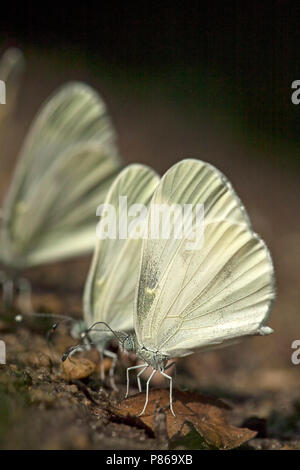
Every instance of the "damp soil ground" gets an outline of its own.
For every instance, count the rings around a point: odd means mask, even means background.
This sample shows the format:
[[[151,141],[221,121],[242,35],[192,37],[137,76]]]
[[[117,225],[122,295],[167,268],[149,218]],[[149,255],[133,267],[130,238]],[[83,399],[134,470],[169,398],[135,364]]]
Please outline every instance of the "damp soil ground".
[[[188,390],[219,398],[231,406],[229,423],[257,431],[257,436],[243,445],[243,449],[300,449],[300,395],[299,391],[300,367],[291,363],[292,342],[300,337],[299,299],[300,295],[298,204],[300,193],[297,175],[293,169],[279,166],[276,156],[269,154],[268,148],[251,149],[230,131],[215,129],[212,116],[183,116],[173,104],[159,102],[144,103],[127,90],[120,91],[107,81],[91,80],[99,90],[103,90],[118,130],[121,151],[127,163],[134,161],[150,164],[161,173],[182,157],[190,156],[199,157],[216,165],[229,177],[248,209],[254,228],[268,242],[274,259],[277,285],[277,298],[269,322],[275,333],[267,337],[251,339],[225,349],[190,356],[178,361],[174,387],[180,390]],[[73,342],[66,326],[58,328],[50,344],[47,338],[47,332],[51,322],[33,320],[16,323],[13,319],[16,311],[5,312],[1,309],[0,338],[5,341],[7,348],[7,364],[0,366],[0,449],[151,449],[168,448],[168,442],[132,422],[117,420],[111,412],[112,408],[123,399],[125,392],[125,369],[129,359],[121,356],[116,371],[117,392],[111,389],[108,382],[102,383],[98,372],[85,379],[67,380],[61,368],[61,355]],[[82,318],[82,292],[91,257],[79,259],[33,269],[25,273],[33,287],[33,304],[36,311],[71,315],[75,318]],[[16,154],[29,123],[40,102],[55,87],[70,77],[89,80],[90,75],[81,68],[81,72],[64,70],[60,63],[59,75],[54,75],[55,64],[32,54],[30,61],[31,72],[25,84],[24,105],[14,124],[2,138],[1,147],[8,150],[1,154],[1,197],[5,194],[11,177]],[[159,379],[155,379],[152,387],[163,387],[168,385]],[[131,394],[137,393],[136,381],[133,376]]]
[[[125,367],[134,362],[121,355],[116,372],[117,391],[112,390],[108,380],[102,382],[99,369],[88,377],[80,379],[68,378],[62,368],[61,357],[68,347],[74,343],[66,327],[61,326],[50,340],[47,334],[50,323],[25,320],[22,324],[2,320],[0,327],[0,333],[7,346],[7,364],[0,367],[0,448],[5,449],[168,449],[170,444],[164,432],[156,434],[134,420],[121,419],[112,411],[125,397]],[[265,367],[252,357],[263,339],[259,338],[236,346],[226,351],[206,353],[178,361],[175,382],[175,389],[192,391],[214,398],[220,398],[231,407],[228,420],[230,424],[256,431],[257,436],[243,445],[242,449],[300,449],[300,411],[298,370],[281,367]],[[48,293],[43,301],[43,295],[34,297],[36,305],[46,302],[55,310]],[[131,394],[137,394],[136,379],[131,377]],[[153,384],[154,388],[168,386],[158,378]],[[178,441],[175,448],[186,448],[186,443]],[[73,294],[69,300],[70,304],[77,301]],[[110,365],[105,362],[106,371]],[[74,356],[74,365],[78,364]]]

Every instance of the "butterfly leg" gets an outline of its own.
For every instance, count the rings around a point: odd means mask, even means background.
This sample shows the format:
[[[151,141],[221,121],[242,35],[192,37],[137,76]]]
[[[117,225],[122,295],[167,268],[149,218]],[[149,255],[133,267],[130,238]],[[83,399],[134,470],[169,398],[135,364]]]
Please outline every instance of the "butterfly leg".
[[[142,390],[140,378],[140,376],[149,366],[150,365],[146,366],[137,374],[137,380],[139,391],[140,393]]]
[[[160,370],[161,374],[165,377],[170,381],[170,409],[173,416],[176,416],[174,412],[173,407],[172,393],[173,381],[172,377],[168,375],[162,370]],[[167,366],[164,370],[166,370],[170,368],[171,366],[175,364],[175,362],[173,362]]]
[[[33,312],[33,308],[31,298],[31,292],[32,292],[30,283],[27,279],[23,278],[19,278],[17,282],[17,287],[19,291],[18,304],[19,310],[23,313],[31,313]]]
[[[141,368],[149,365],[147,363],[143,363],[145,364],[130,367],[126,369],[126,374],[127,382],[126,393],[125,398],[127,398],[129,393],[129,371],[134,369]]]
[[[99,352],[100,360],[100,377],[102,382],[106,381],[105,380],[104,361],[104,351],[102,347],[100,346],[96,346],[97,351]],[[93,343],[89,336],[90,335],[85,334],[86,332],[87,331],[83,331],[84,336],[83,337],[83,342],[87,350],[91,350],[92,348]]]
[[[108,350],[104,350],[104,355],[107,357],[112,358],[112,364],[109,370],[109,376],[111,388],[116,391],[118,391],[118,389],[115,383],[114,376],[115,369],[118,357],[118,355],[117,354],[113,352]]]
[[[142,411],[138,416],[139,416],[143,415],[146,409],[148,403],[149,393],[149,385],[152,378],[157,371],[158,370],[154,369],[151,374],[146,383],[146,398],[143,410]]]
[[[176,367],[177,365],[175,361],[174,361],[168,365],[167,364],[167,368],[166,366],[164,370],[165,371],[170,368],[174,365],[175,366],[174,371],[175,371],[174,375],[176,376]]]

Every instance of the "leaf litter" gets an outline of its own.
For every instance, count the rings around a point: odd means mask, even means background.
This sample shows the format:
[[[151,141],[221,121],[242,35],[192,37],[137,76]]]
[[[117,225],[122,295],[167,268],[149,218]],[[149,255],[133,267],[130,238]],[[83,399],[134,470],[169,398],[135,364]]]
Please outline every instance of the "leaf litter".
[[[240,446],[249,440],[255,437],[256,432],[245,428],[238,428],[228,423],[227,418],[230,407],[221,400],[195,393],[173,390],[173,406],[176,416],[173,416],[169,408],[169,391],[166,389],[156,389],[149,392],[149,401],[144,415],[138,417],[141,421],[154,431],[156,411],[158,405],[164,410],[166,421],[166,427],[167,435],[169,440],[178,440],[188,435],[193,428],[198,433],[200,440],[207,445],[207,448],[224,449],[232,449]],[[140,412],[144,405],[145,399],[145,394],[141,393],[123,400],[117,408],[118,413],[124,416],[137,416]]]
[[[4,323],[1,328],[1,336],[7,344],[7,366],[0,367],[0,392],[2,403],[0,410],[0,448],[117,449],[231,449],[241,446],[252,449],[265,448],[300,448],[297,438],[297,423],[290,427],[293,434],[283,441],[277,431],[278,426],[266,426],[267,432],[263,439],[256,435],[257,426],[246,419],[252,416],[260,416],[272,425],[268,418],[269,410],[278,408],[281,417],[281,411],[276,404],[289,399],[291,416],[297,418],[292,406],[294,396],[287,397],[278,391],[278,396],[257,394],[252,390],[253,399],[240,399],[223,394],[233,407],[231,411],[229,406],[220,400],[196,393],[174,390],[175,419],[169,412],[169,391],[165,389],[151,389],[149,396],[149,403],[144,416],[137,417],[144,405],[145,394],[141,393],[123,400],[125,387],[124,382],[126,360],[118,362],[116,381],[120,392],[114,392],[101,382],[99,355],[94,351],[74,355],[64,365],[61,361],[62,354],[75,343],[65,327],[60,328],[51,345],[46,339],[45,330],[25,324],[12,327]],[[197,382],[192,383],[184,367],[176,380],[182,388],[187,382],[191,388],[197,387]],[[111,364],[110,360],[105,360],[104,367],[107,372]]]

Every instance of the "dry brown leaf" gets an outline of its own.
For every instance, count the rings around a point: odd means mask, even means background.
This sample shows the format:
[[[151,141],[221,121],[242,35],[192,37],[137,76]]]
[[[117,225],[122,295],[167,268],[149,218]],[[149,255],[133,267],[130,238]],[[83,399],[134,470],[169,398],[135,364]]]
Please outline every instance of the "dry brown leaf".
[[[173,406],[176,417],[172,415],[169,408],[169,391],[165,389],[158,389],[150,391],[148,405],[144,415],[139,418],[151,429],[154,430],[154,417],[155,409],[158,403],[165,410],[167,426],[167,431],[169,439],[183,437],[187,435],[190,431],[190,427],[187,423],[191,423],[209,446],[220,449],[232,449],[238,447],[242,444],[255,437],[256,432],[245,428],[238,428],[227,423],[226,418],[230,407],[220,400],[195,393],[183,392],[176,390],[173,391]],[[117,412],[122,416],[130,415],[137,416],[143,408],[145,401],[145,393],[141,393],[123,400],[117,408]]]
[[[72,380],[85,378],[94,373],[101,375],[102,363],[100,359],[99,352],[94,348],[89,351],[70,357],[63,362],[62,363],[62,367],[64,375],[67,380]],[[104,370],[105,374],[110,370],[112,362],[111,358],[104,358],[103,363]]]
[[[65,377],[68,381],[85,378],[92,374],[96,369],[97,364],[91,360],[85,357],[79,356],[75,358],[68,358],[62,362],[62,369]]]

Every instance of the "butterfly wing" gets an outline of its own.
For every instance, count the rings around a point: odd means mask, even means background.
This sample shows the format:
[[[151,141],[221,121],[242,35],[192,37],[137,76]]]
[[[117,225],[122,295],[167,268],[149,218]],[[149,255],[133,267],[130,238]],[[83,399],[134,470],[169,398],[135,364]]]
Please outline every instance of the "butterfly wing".
[[[73,82],[64,86],[49,99],[39,112],[30,130],[21,153],[11,186],[4,205],[4,225],[3,236],[7,263],[19,267],[25,267],[79,254],[92,249],[95,239],[95,212],[97,204],[104,200],[109,186],[120,169],[121,163],[115,143],[115,134],[109,119],[104,103],[96,92],[82,83]]]
[[[142,239],[128,237],[124,232],[121,239],[118,232],[119,224],[123,230],[126,223],[124,219],[128,210],[119,205],[119,196],[126,196],[128,209],[135,204],[147,205],[159,180],[158,175],[151,169],[143,165],[133,164],[123,170],[115,180],[107,196],[105,203],[116,209],[114,221],[116,230],[113,234],[114,238],[105,238],[104,233],[107,229],[107,219],[103,216],[100,220],[98,227],[98,233],[101,238],[97,240],[93,258],[86,284],[84,294],[84,318],[87,326],[91,326],[95,321],[106,321],[113,330],[128,330],[133,329],[133,303],[138,274]],[[132,221],[129,217],[128,226],[128,232]]]
[[[196,249],[188,249],[189,236],[187,235],[178,240],[154,240],[149,237],[143,244],[139,285],[136,298],[135,328],[139,343],[152,350],[157,350],[171,356],[180,356],[188,354],[197,349],[205,349],[227,344],[240,337],[255,334],[265,334],[272,331],[264,326],[267,319],[274,294],[274,278],[273,267],[270,255],[263,241],[252,231],[243,206],[231,187],[220,173],[205,163],[186,160],[175,165],[164,175],[151,200],[151,205],[163,203],[171,204],[204,203],[204,238]],[[149,213],[149,225],[153,216],[150,208]]]

